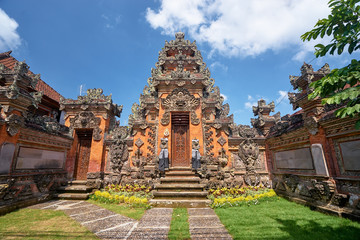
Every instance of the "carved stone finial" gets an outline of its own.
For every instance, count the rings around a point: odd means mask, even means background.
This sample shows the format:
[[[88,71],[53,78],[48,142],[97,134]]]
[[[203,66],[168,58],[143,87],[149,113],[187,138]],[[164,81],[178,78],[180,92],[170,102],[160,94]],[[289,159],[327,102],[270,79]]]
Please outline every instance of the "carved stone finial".
[[[175,33],[175,36],[176,40],[180,40],[180,41],[184,39],[185,35],[185,33],[183,32],[179,32]]]

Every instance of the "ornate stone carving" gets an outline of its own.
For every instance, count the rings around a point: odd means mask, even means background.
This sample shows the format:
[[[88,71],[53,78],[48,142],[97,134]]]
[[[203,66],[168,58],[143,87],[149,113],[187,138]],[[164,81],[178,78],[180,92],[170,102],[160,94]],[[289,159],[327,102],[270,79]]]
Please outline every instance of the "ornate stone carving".
[[[111,167],[115,173],[121,173],[123,167],[125,162],[128,160],[128,148],[126,143],[125,140],[129,134],[129,128],[124,126],[120,126],[116,128],[110,133],[111,138],[113,141],[110,147],[110,151],[109,152]]]
[[[305,118],[304,122],[304,126],[308,129],[311,134],[313,135],[317,134],[318,130],[318,122],[317,118],[313,116],[308,116],[310,117]]]
[[[196,111],[192,111],[190,115],[191,123],[194,125],[198,125],[200,123],[200,119],[198,118],[196,113],[194,112]]]
[[[139,138],[135,141],[135,145],[139,148],[145,143]]]
[[[86,104],[90,104],[98,101],[99,100],[106,102],[111,102],[111,93],[109,96],[105,96],[103,93],[103,89],[99,88],[98,89],[94,88],[95,89],[88,89],[87,91],[87,95],[82,96],[78,96],[78,99],[79,103]]]
[[[169,124],[170,122],[170,112],[165,112],[162,117],[161,120],[161,124],[165,126]]]
[[[222,135],[217,141],[221,146],[225,146],[224,145],[227,141],[226,140]]]
[[[165,99],[161,99],[162,101],[162,106],[164,107],[165,111],[165,112],[162,117],[161,121],[162,125],[168,125],[170,122],[170,111],[191,111],[191,116],[190,116],[192,124],[196,125],[200,123],[200,121],[197,117],[195,110],[198,107],[200,103],[200,99],[199,98],[195,98],[194,96],[190,94],[188,90],[184,88],[177,88],[173,90],[171,94],[166,97]]]
[[[20,93],[20,89],[18,87],[16,83],[17,82],[16,80],[7,88],[5,96],[9,99],[17,99]]]
[[[34,92],[30,93],[33,98],[33,106],[36,108],[38,108],[38,104],[40,103],[43,96],[43,92]]]
[[[102,131],[99,127],[101,120],[100,118],[95,116],[93,112],[87,112],[83,111],[85,112],[81,112],[74,117],[70,119],[70,134],[72,134],[74,129],[85,128],[89,128],[93,129],[93,137],[95,141],[100,141],[102,137],[101,132],[102,134]]]
[[[188,109],[194,110],[198,107],[200,103],[200,99],[199,98],[195,98],[194,96],[190,94],[188,90],[184,88],[177,88],[173,90],[171,94],[166,97],[165,99],[160,99],[162,100],[162,104],[165,109],[169,111],[183,111],[190,110]]]
[[[259,155],[259,148],[257,144],[252,140],[250,139],[245,139],[239,146],[239,150],[238,154],[241,160],[244,162],[246,169],[247,172],[255,172],[255,164],[258,159]]]
[[[142,108],[136,103],[134,103],[131,108],[132,114],[129,115],[129,124],[131,125],[135,121],[143,120],[144,118],[144,112]]]
[[[208,156],[213,156],[212,149],[214,148],[213,143],[213,139],[212,134],[213,136],[213,131],[211,131],[211,127],[204,124],[205,140],[205,155]]]
[[[16,135],[19,131],[20,128],[24,126],[24,118],[18,115],[14,114],[10,114],[9,116],[5,118],[5,121],[7,125],[7,131],[10,136],[12,136]]]
[[[228,162],[228,156],[226,154],[226,150],[222,147],[219,151],[218,160],[221,166],[223,167],[227,166]]]
[[[157,159],[156,152],[156,144],[157,126],[155,125],[151,125],[148,132],[148,136],[147,140],[149,144],[147,148],[149,151],[147,154],[146,159],[147,163],[157,164],[155,163]]]
[[[25,125],[32,128],[39,129],[39,128],[49,133],[54,134],[69,134],[69,128],[65,126],[60,124],[56,119],[48,116],[41,116],[33,114],[27,114],[26,118],[25,119]]]
[[[240,137],[247,138],[253,138],[257,135],[255,134],[257,133],[255,128],[252,128],[248,125],[239,125],[238,127],[239,135]]]

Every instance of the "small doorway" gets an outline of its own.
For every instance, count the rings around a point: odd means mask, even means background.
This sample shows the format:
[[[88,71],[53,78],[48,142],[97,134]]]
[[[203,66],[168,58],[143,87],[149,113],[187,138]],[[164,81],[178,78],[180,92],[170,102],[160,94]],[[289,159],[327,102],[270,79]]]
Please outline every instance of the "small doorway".
[[[76,132],[78,140],[76,156],[75,168],[74,175],[74,179],[79,180],[85,180],[87,179],[87,175],[90,157],[91,146],[92,136],[92,129],[77,129]]]
[[[190,167],[190,160],[189,151],[190,147],[189,138],[189,112],[177,112],[171,113],[172,133],[172,141],[171,167]]]

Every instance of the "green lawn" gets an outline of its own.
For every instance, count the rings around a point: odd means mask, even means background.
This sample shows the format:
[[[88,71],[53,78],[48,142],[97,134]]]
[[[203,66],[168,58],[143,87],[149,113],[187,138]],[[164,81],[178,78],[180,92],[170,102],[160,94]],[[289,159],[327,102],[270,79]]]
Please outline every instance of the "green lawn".
[[[307,207],[280,198],[279,200],[264,202],[258,205],[254,205],[238,207],[222,208],[215,209],[216,213],[231,235],[236,239],[299,239],[319,240],[324,239],[328,240],[333,239],[360,239],[360,224],[350,220],[328,215],[311,210]]]
[[[168,236],[170,240],[190,239],[189,227],[188,218],[188,213],[186,208],[176,208],[174,209],[173,210],[172,219],[170,229]]]
[[[144,207],[132,207],[125,204],[122,205],[109,203],[109,204],[93,200],[86,200],[91,203],[99,206],[114,212],[128,217],[133,219],[138,220],[143,216],[146,210],[146,208]]]
[[[71,218],[61,211],[31,209],[21,209],[12,212],[0,217],[0,239],[47,239],[98,239],[96,236]]]

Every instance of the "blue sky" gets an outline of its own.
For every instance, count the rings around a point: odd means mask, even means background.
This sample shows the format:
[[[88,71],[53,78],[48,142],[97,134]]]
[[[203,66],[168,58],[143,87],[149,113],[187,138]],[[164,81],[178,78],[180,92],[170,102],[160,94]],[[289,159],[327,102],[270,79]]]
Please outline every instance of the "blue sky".
[[[275,102],[277,111],[284,115],[293,112],[286,95],[288,91],[293,91],[289,81],[289,75],[299,75],[303,61],[310,62],[316,71],[328,61],[331,68],[341,67],[350,62],[351,58],[358,58],[359,54],[352,56],[346,54],[314,60],[312,43],[301,43],[300,34],[311,29],[318,19],[326,16],[329,12],[327,1],[321,0],[260,0],[256,1],[238,0],[197,0],[123,1],[107,0],[100,1],[80,0],[56,1],[0,0],[0,52],[13,50],[12,55],[19,60],[25,59],[33,73],[41,73],[42,79],[67,98],[76,98],[79,94],[81,84],[86,88],[103,88],[106,95],[111,93],[115,103],[124,105],[121,121],[121,125],[125,125],[133,103],[137,101],[158,58],[158,53],[164,45],[165,41],[174,39],[174,32],[181,30],[186,34],[185,38],[196,42],[216,84],[230,105],[230,113],[234,114],[235,122],[239,124],[250,124],[250,119],[253,115],[251,107],[260,98]]]

